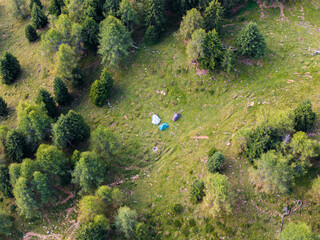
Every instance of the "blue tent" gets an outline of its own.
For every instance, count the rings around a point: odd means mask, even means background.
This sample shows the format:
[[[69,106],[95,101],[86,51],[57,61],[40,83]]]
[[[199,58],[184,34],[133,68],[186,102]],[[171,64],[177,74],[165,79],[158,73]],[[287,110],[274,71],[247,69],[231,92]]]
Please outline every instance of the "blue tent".
[[[168,128],[169,126],[166,122],[162,124],[159,126],[160,131],[162,131]]]

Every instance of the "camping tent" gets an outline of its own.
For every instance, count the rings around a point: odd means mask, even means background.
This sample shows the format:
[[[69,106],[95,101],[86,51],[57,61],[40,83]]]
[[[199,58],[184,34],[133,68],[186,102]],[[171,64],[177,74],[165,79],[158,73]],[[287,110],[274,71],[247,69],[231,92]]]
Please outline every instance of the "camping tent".
[[[181,116],[180,113],[176,113],[176,115],[175,113],[172,119],[173,121],[177,121]]]
[[[169,126],[166,122],[162,124],[159,126],[160,131],[162,131],[168,128]]]
[[[158,116],[154,114],[153,116],[152,114],[152,122],[155,126],[156,125],[160,124],[161,120]]]

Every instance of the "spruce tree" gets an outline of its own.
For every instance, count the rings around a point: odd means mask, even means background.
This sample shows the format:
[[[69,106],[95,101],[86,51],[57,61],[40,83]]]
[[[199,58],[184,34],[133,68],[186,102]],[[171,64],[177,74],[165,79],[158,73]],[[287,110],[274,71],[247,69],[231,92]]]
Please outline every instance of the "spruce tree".
[[[66,5],[64,4],[63,0],[50,0],[50,4],[48,9],[49,13],[49,14],[53,15],[58,16],[61,14],[61,8]]]
[[[99,29],[99,25],[91,18],[87,17],[83,23],[82,22],[81,38],[83,42],[85,48],[88,49],[96,50],[97,47],[99,43],[99,37],[98,39]]]
[[[50,93],[46,90],[42,88],[38,91],[38,94],[35,102],[38,104],[44,103],[46,109],[48,114],[51,118],[55,118],[57,116],[58,112],[55,101],[54,100]]]
[[[7,104],[1,96],[0,97],[0,116],[5,116],[8,112]]]
[[[56,77],[54,81],[54,87],[53,85],[54,91],[55,99],[58,104],[60,105],[64,105],[68,104],[71,98],[70,93],[69,95],[68,90],[66,86],[62,80],[58,77]]]
[[[101,107],[105,104],[106,100],[109,96],[113,86],[113,80],[108,71],[106,70],[108,69],[104,69],[99,80],[97,80],[92,84],[90,92],[90,98],[91,100],[96,106]]]
[[[48,22],[48,18],[47,17],[43,12],[40,7],[36,4],[34,4],[32,10],[31,16],[32,18],[32,22],[33,26],[37,29],[40,29],[46,26]]]
[[[217,0],[213,0],[206,9],[204,15],[204,21],[206,30],[209,31],[214,29],[218,32],[221,30],[222,22],[224,15],[224,9],[221,5],[221,3]]]
[[[8,158],[14,162],[21,162],[26,152],[26,140],[24,135],[19,131],[14,129],[15,130],[10,130],[7,135],[6,138],[5,148]]]
[[[27,39],[29,42],[33,42],[37,40],[38,38],[36,31],[36,30],[33,26],[29,25],[25,28],[25,35]]]
[[[0,72],[3,84],[7,84],[8,85],[13,83],[19,75],[21,71],[21,67],[19,62],[16,57],[15,57],[11,54],[7,52],[6,52],[3,58],[0,62]]]
[[[261,58],[265,55],[266,45],[264,35],[260,33],[257,24],[253,22],[249,22],[241,31],[237,39],[236,40],[236,46],[237,44],[239,54],[249,56],[247,57],[256,58]]]
[[[32,11],[34,5],[36,5],[40,7],[41,10],[43,8],[42,4],[40,0],[30,0],[30,5],[29,3],[30,11]]]

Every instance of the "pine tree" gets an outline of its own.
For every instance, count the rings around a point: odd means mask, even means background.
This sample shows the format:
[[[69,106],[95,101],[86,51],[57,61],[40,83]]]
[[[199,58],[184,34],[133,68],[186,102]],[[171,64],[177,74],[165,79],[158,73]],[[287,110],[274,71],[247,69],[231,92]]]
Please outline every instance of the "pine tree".
[[[30,25],[28,25],[25,29],[25,35],[29,42],[33,42],[37,40],[38,38],[36,31],[36,29]]]
[[[34,4],[32,10],[31,16],[32,18],[32,22],[33,26],[37,29],[40,29],[46,26],[48,22],[48,18],[47,17],[43,12],[40,7],[36,4]]]
[[[8,112],[7,104],[1,96],[0,97],[0,116],[5,116]]]
[[[6,52],[3,58],[0,63],[0,72],[3,84],[7,84],[7,85],[11,84],[16,80],[19,75],[21,71],[20,63],[19,62],[16,57],[15,57],[11,54],[7,52]]]
[[[66,86],[62,80],[58,77],[56,77],[54,81],[54,87],[53,85],[54,91],[55,99],[58,104],[61,105],[65,105],[69,103],[71,98],[70,93],[69,95],[68,90]]]
[[[35,102],[38,104],[44,103],[46,109],[48,114],[51,118],[55,118],[57,116],[58,112],[56,105],[53,98],[50,93],[46,90],[42,88],[38,91],[38,94]]]
[[[90,92],[90,98],[91,100],[96,106],[101,107],[105,104],[106,100],[109,96],[113,86],[113,80],[108,71],[106,70],[108,69],[104,69],[99,80],[97,80],[92,84]]]

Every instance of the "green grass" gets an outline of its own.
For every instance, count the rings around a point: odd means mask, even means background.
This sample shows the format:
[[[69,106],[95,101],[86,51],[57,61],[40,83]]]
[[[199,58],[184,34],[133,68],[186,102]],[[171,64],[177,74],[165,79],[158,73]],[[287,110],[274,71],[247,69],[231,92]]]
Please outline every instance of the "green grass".
[[[275,212],[281,212],[285,202],[293,203],[295,197],[308,201],[304,191],[309,187],[310,179],[318,174],[318,170],[314,169],[309,176],[294,187],[292,194],[280,196],[269,196],[255,192],[248,176],[249,163],[237,157],[237,148],[232,144],[228,146],[237,130],[243,127],[255,126],[260,118],[270,116],[276,111],[294,109],[302,100],[311,99],[315,112],[320,112],[319,98],[320,78],[319,56],[311,56],[310,53],[319,48],[319,33],[316,25],[320,26],[318,11],[308,0],[286,6],[284,20],[280,19],[279,9],[265,9],[266,18],[260,20],[259,8],[255,4],[251,4],[230,21],[235,24],[224,27],[223,42],[228,45],[234,45],[234,39],[246,21],[255,20],[266,37],[268,48],[266,56],[262,61],[248,61],[242,57],[238,58],[235,72],[230,75],[222,73],[199,77],[194,67],[186,62],[185,46],[173,34],[179,26],[173,22],[160,43],[153,46],[141,46],[120,69],[111,71],[115,81],[115,89],[110,100],[110,105],[99,109],[90,102],[88,97],[90,84],[98,77],[102,69],[100,64],[89,67],[92,63],[99,61],[99,57],[91,53],[81,63],[86,70],[87,79],[84,88],[73,93],[75,100],[71,107],[83,115],[86,121],[94,128],[99,125],[110,127],[117,137],[121,148],[117,162],[118,168],[113,172],[121,178],[129,178],[139,173],[140,178],[132,183],[128,182],[120,187],[128,192],[133,191],[129,195],[129,205],[141,214],[150,215],[158,225],[158,237],[164,239],[207,239],[211,236],[226,237],[230,239],[274,239],[280,227],[280,218]],[[23,71],[22,76],[11,86],[0,85],[0,93],[8,101],[11,115],[0,123],[15,127],[17,118],[14,108],[20,100],[26,99],[33,100],[40,85],[51,91],[53,76],[44,74],[45,69],[51,70],[51,66],[44,63],[38,50],[39,42],[30,45],[24,37],[24,29],[29,21],[15,22],[8,28],[9,18],[1,7],[0,26],[1,35],[5,34],[0,44],[1,54],[7,49],[19,58]],[[225,217],[223,221],[209,222],[205,220],[205,211],[200,204],[192,205],[189,200],[189,189],[192,182],[207,175],[205,164],[207,157],[206,153],[214,145],[226,155],[226,163],[222,173],[228,176],[236,195],[236,205],[231,216]],[[296,213],[289,219],[305,221],[310,224],[315,232],[319,232],[318,225],[320,221],[317,216],[319,210],[314,204],[302,210],[301,215]],[[163,122],[169,122],[170,128],[161,133],[157,127],[151,124],[152,113],[158,114]],[[170,208],[174,203],[180,203],[184,209],[183,213],[174,217],[169,214]],[[44,234],[43,225],[40,221],[33,227],[18,226],[20,231],[29,229]],[[173,123],[171,119],[175,112],[181,112],[183,118]],[[301,21],[300,7],[304,6],[305,20]],[[188,221],[191,217],[195,220],[196,226],[188,226]],[[193,136],[208,136],[209,140],[204,139],[194,140]],[[52,218],[59,221],[55,214],[63,209],[53,210]],[[180,230],[175,227],[175,219],[182,223]],[[158,154],[151,151],[154,146],[159,148]],[[0,0],[0,5],[4,6],[5,0]],[[249,107],[250,102],[254,102],[254,106]],[[295,82],[287,83],[289,79]]]

